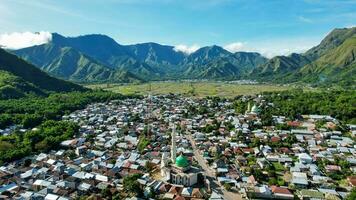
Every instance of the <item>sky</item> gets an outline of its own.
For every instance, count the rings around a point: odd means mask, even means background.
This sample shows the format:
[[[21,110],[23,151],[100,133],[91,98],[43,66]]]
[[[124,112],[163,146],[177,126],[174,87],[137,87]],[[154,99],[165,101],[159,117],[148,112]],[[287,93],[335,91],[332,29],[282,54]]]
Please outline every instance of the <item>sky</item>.
[[[59,0],[0,0],[0,45],[6,47],[14,49],[47,42],[52,36],[48,33],[56,32],[66,36],[75,36],[96,33],[104,34],[114,38],[119,44],[131,44],[147,42],[153,42],[175,46],[175,49],[189,53],[193,52],[200,47],[214,45],[219,45],[232,52],[241,51],[256,51],[268,57],[279,55],[286,55],[293,52],[302,52],[316,45],[334,28],[353,27],[356,23],[356,0]]]

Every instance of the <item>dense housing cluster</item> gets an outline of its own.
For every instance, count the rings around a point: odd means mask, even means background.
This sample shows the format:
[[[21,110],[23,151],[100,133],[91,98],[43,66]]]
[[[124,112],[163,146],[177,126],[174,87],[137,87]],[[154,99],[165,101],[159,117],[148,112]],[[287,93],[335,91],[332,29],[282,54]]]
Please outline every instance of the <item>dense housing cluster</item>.
[[[62,120],[79,125],[78,131],[65,138],[56,149],[47,148],[40,153],[7,163],[0,167],[0,186],[1,199],[37,199],[60,200],[85,198],[89,197],[111,199],[173,199],[177,200],[204,199],[295,199],[345,199],[356,184],[356,159],[355,142],[356,126],[343,124],[331,116],[308,114],[302,115],[297,119],[291,119],[285,116],[270,116],[269,125],[265,125],[264,110],[277,108],[263,96],[245,96],[235,100],[212,98],[196,99],[173,95],[164,95],[110,101],[105,103],[94,103],[81,110],[62,116]],[[237,107],[237,102],[247,105],[244,111]],[[6,134],[11,134],[11,129]]]

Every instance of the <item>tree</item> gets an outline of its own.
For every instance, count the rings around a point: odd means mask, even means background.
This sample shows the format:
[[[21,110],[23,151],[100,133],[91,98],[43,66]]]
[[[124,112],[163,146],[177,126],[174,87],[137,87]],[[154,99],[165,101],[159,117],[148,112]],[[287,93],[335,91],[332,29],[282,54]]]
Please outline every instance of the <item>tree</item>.
[[[139,179],[142,175],[140,174],[134,174],[124,177],[123,184],[125,190],[130,193],[134,193],[136,195],[142,196],[143,194],[143,190],[141,188],[140,183],[136,180]]]
[[[146,147],[147,147],[150,142],[146,137],[145,135],[140,135],[139,142],[137,146],[138,149],[140,153],[142,153]]]
[[[227,191],[231,191],[232,187],[229,183],[224,183],[223,187],[224,185],[224,187]]]
[[[104,189],[102,189],[100,193],[103,198],[111,199],[112,194],[111,193],[110,189],[108,187]]]
[[[350,194],[344,199],[348,200],[355,200],[356,198],[356,187],[352,187],[354,188],[352,189]]]

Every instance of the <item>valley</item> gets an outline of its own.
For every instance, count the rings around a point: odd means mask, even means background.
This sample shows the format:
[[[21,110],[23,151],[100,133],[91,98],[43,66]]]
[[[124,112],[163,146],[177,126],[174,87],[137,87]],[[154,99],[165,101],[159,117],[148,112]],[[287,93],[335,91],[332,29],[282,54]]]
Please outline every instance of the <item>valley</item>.
[[[184,81],[170,81],[168,82],[154,82],[139,84],[105,84],[87,85],[88,88],[95,89],[103,89],[109,91],[126,95],[130,95],[134,94],[139,95],[147,95],[151,94],[154,95],[175,94],[179,94],[184,96],[197,97],[217,96],[218,97],[232,98],[236,96],[243,95],[255,95],[264,92],[281,91],[291,89],[296,86],[281,85],[273,84],[253,84],[249,83],[243,84],[226,82],[208,81],[182,82]]]
[[[212,0],[138,0],[82,1],[77,0],[49,1],[2,0],[0,4],[0,199],[29,200],[251,200],[268,199],[291,200],[356,200],[356,25],[356,1],[346,0],[254,1]]]

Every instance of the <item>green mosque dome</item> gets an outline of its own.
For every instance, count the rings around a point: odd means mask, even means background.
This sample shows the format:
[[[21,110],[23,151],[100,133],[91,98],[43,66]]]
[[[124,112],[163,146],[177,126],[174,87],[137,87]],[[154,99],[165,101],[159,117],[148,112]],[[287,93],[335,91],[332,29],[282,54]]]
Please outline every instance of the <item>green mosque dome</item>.
[[[189,165],[188,161],[186,157],[182,155],[178,156],[176,159],[176,163],[175,161],[176,166],[183,168],[187,167]]]
[[[260,112],[260,108],[255,105],[254,105],[251,110],[252,113],[259,113]]]

